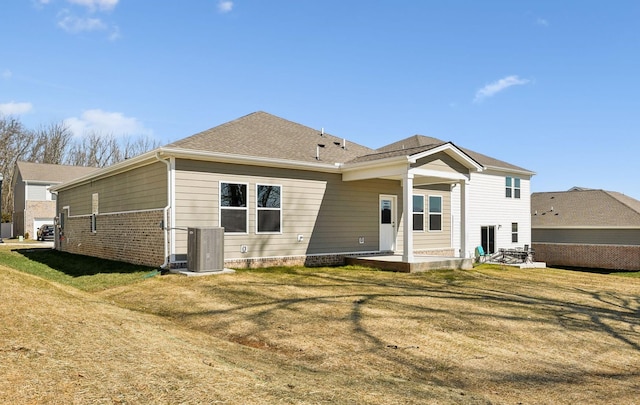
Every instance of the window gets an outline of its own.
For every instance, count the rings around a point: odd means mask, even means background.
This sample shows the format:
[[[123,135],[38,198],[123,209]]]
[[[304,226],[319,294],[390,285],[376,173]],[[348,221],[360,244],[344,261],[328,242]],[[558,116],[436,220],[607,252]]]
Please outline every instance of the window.
[[[277,233],[281,232],[282,213],[281,206],[281,186],[273,185],[262,185],[258,184],[256,194],[257,198],[256,211],[257,209],[256,233]]]
[[[247,210],[247,185],[245,184],[220,182],[220,225],[225,228],[225,233],[247,233],[247,223],[248,219]]]
[[[60,212],[59,216],[59,220],[58,224],[61,229],[64,229],[65,221],[65,214],[64,212]]]
[[[97,232],[97,216],[96,214],[92,214],[90,217],[90,226],[92,234]]]
[[[442,231],[442,196],[429,196],[429,208],[428,206],[429,214],[429,231]]]
[[[506,198],[515,198],[520,199],[520,184],[521,180],[520,178],[506,177],[505,180],[505,194]]]
[[[512,223],[511,228],[511,232],[512,236],[511,239],[512,243],[517,243],[518,241],[518,223]]]
[[[413,231],[424,231],[424,195],[413,195]]]

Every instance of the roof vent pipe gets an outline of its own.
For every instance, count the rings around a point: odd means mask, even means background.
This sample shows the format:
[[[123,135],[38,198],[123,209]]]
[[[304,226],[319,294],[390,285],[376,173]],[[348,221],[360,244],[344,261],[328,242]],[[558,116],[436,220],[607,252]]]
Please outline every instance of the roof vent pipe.
[[[320,135],[323,136],[324,136],[324,129],[322,126]]]
[[[320,160],[320,148],[324,148],[326,146],[323,144],[317,144],[316,151],[316,160]]]
[[[342,148],[346,150],[346,140],[344,137],[342,143]]]

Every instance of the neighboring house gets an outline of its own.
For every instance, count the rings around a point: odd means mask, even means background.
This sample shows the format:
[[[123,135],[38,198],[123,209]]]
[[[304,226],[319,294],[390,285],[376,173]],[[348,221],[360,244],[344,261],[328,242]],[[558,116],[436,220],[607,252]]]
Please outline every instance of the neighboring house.
[[[343,139],[263,112],[256,112],[178,141],[56,187],[61,250],[119,260],[174,268],[184,266],[188,246],[187,229],[195,227],[224,227],[224,258],[227,268],[287,264],[323,265],[344,263],[345,254],[398,253],[404,262],[412,262],[415,255],[435,255],[451,257],[473,257],[476,246],[483,244],[488,252],[530,244],[530,180],[532,172],[434,138],[415,136],[376,150]]]
[[[592,268],[631,270],[640,270],[640,201],[617,192],[575,187],[568,191],[562,192],[541,192],[532,194],[532,246],[535,250],[536,260],[544,261],[549,265]]]
[[[50,193],[50,187],[94,172],[97,168],[49,164],[44,164],[18,161],[12,179],[14,206],[13,214],[14,234],[22,236],[28,234],[32,238],[36,239],[36,231],[42,224],[53,224],[56,210],[55,194]]]

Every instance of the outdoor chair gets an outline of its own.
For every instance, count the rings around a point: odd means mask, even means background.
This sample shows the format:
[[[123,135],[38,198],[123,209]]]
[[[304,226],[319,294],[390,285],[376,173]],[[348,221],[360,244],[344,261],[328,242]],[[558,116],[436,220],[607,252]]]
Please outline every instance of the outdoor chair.
[[[479,262],[486,262],[487,258],[491,258],[491,254],[485,252],[482,246],[480,245],[476,247],[476,256]]]

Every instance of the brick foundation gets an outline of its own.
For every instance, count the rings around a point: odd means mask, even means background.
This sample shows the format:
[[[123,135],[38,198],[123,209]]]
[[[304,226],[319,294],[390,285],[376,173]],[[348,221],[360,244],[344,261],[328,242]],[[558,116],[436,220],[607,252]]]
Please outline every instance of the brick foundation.
[[[562,266],[619,270],[629,270],[640,271],[640,246],[636,245],[605,245],[583,244],[565,244],[535,243],[531,245],[535,252],[534,257],[535,261],[546,262],[548,266]]]
[[[302,266],[311,267],[334,266],[341,266],[346,264],[345,256],[356,256],[360,253],[354,252],[355,253],[332,254],[301,256],[289,256],[266,258],[232,259],[225,260],[225,267],[238,269],[245,268],[258,268],[284,266]],[[454,249],[439,249],[437,250],[432,250],[416,251],[415,254],[420,255],[424,255],[450,257],[454,257]],[[370,251],[362,254],[368,256],[373,255]]]
[[[431,249],[415,250],[414,253],[416,255],[420,255],[437,256],[453,258],[451,257],[457,257],[456,253],[454,248],[441,248],[439,249]]]
[[[164,235],[160,225],[163,219],[163,210],[112,214],[98,214],[96,218],[96,232],[91,232],[90,216],[71,217],[65,219],[65,227],[57,245],[60,250],[71,253],[92,256],[107,259],[151,266],[160,266],[164,261]]]
[[[345,264],[345,254],[329,254],[327,255],[301,256],[289,256],[265,258],[233,259],[229,259],[225,260],[225,267],[238,269],[243,268],[258,268],[284,266],[304,266],[311,267],[334,266],[340,266]]]

